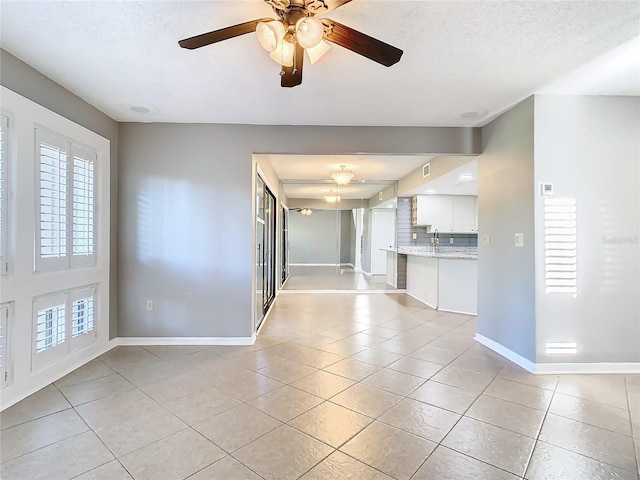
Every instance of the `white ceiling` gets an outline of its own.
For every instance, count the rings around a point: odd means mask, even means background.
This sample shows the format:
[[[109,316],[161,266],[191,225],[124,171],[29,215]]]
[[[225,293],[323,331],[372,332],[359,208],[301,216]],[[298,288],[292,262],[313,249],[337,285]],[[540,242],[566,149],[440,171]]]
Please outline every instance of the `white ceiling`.
[[[261,0],[207,1],[24,1],[0,0],[0,46],[118,121],[149,122],[334,125],[482,126],[513,105],[534,93],[621,95],[640,95],[640,1],[506,1],[354,0],[326,16],[405,50],[399,64],[386,68],[335,45],[316,65],[305,64],[303,85],[290,89],[280,88],[279,69],[251,34],[192,51],[178,48],[177,40],[253,19],[274,16],[272,9]],[[268,159],[284,183],[285,193],[291,198],[319,198],[327,193],[330,172],[345,163],[359,179],[341,192],[343,199],[367,199],[428,161],[429,157],[408,156],[392,157],[352,156],[348,157],[268,155]],[[458,170],[429,183],[425,188],[438,193],[477,194],[477,184],[460,184]],[[131,106],[146,106],[152,113],[142,115],[131,110]],[[465,112],[477,112],[475,117],[462,117]]]
[[[268,161],[274,169],[278,177],[283,181],[285,194],[290,198],[320,198],[328,194],[328,190],[337,188],[330,176],[332,172],[340,170],[342,164],[355,175],[349,186],[341,188],[341,198],[348,199],[369,199],[382,190],[388,187],[390,182],[398,180],[431,160],[432,156],[407,156],[343,155],[339,156],[307,155],[253,155],[261,160]]]
[[[405,50],[400,63],[388,69],[335,45],[316,65],[305,65],[303,85],[288,90],[279,86],[279,69],[251,34],[192,51],[178,48],[177,40],[274,13],[264,1],[1,1],[1,46],[118,121],[336,125],[480,126],[527,96],[573,70],[640,34],[640,1],[392,1],[354,0],[326,16]],[[640,94],[640,87],[630,72],[629,82],[607,89],[600,86],[597,93]],[[158,112],[146,116],[131,111],[133,105],[146,105]],[[476,118],[461,118],[463,112],[480,112]]]

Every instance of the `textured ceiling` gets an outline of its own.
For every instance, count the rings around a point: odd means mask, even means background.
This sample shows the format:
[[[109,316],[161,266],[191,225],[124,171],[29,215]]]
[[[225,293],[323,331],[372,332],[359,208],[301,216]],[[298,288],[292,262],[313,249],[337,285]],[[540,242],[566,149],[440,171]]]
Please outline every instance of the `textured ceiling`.
[[[178,48],[177,40],[274,13],[263,1],[1,1],[1,46],[118,121],[242,123],[257,124],[479,126],[517,102],[586,63],[640,34],[640,1],[588,1],[386,1],[354,0],[326,16],[405,50],[400,63],[388,69],[335,45],[316,65],[305,65],[303,85],[289,90],[279,87],[279,68],[250,34],[193,51]],[[614,94],[630,87],[628,82],[608,88],[600,86],[597,93]],[[130,111],[133,105],[147,105],[157,113],[143,115]],[[476,118],[461,118],[463,112],[481,112]]]

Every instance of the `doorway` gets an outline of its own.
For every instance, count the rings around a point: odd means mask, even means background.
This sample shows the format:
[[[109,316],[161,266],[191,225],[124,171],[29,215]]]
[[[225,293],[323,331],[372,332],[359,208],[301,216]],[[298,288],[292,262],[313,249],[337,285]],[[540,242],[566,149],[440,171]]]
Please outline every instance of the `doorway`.
[[[281,287],[285,283],[289,276],[289,246],[288,233],[289,211],[286,206],[282,205],[281,208],[282,228],[281,231]]]
[[[256,181],[256,243],[257,247],[256,256],[256,330],[259,328],[265,316],[275,297],[276,287],[276,206],[275,197],[261,177],[257,174]]]

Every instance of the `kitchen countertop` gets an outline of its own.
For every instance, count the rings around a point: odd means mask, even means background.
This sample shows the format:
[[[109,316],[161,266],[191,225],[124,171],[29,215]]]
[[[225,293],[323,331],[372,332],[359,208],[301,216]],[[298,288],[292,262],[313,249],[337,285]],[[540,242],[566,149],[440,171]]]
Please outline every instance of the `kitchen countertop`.
[[[401,246],[396,249],[382,249],[384,250],[401,254],[433,258],[452,259],[464,259],[477,260],[477,247],[456,247],[440,246],[436,252],[434,252],[432,247],[421,247]]]

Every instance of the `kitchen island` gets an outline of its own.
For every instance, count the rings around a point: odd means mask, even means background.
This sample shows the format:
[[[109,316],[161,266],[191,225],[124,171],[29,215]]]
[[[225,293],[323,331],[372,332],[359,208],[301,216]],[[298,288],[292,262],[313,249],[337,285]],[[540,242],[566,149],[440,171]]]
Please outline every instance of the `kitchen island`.
[[[397,255],[407,255],[406,272],[406,293],[435,309],[446,311],[475,315],[477,314],[477,247],[440,247],[436,250],[430,247],[397,247]]]

